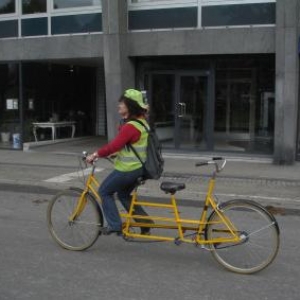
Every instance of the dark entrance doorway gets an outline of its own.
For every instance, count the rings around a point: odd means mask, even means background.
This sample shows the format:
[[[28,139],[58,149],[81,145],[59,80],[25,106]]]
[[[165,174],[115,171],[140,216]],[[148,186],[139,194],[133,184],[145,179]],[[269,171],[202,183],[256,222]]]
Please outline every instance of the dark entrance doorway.
[[[46,62],[44,63],[23,63],[23,83],[25,123],[29,125],[33,122],[48,122],[52,120],[63,121],[76,121],[76,136],[84,136],[94,134],[95,112],[96,69],[91,67],[87,67],[69,64],[55,64]],[[58,138],[70,137],[70,128],[65,127],[58,130]],[[44,129],[39,132],[39,140],[47,139],[51,139],[51,130]],[[30,131],[25,136],[25,141],[34,139]]]
[[[140,88],[147,91],[151,110],[150,116],[152,122],[156,127],[164,147],[187,150],[253,153],[271,155],[273,151],[273,142],[275,118],[274,108],[275,104],[274,92],[275,88],[275,57],[271,55],[253,55],[227,56],[196,57],[179,57],[147,58],[141,59],[138,65]]]
[[[22,148],[22,142],[36,141],[51,140],[53,131],[48,125],[44,128],[38,128],[35,137],[33,130],[33,123],[50,123],[65,122],[74,123],[76,127],[75,134],[76,137],[91,135],[95,135],[96,113],[96,80],[97,76],[96,67],[64,63],[59,64],[50,62],[32,62],[24,63],[17,62],[6,64],[0,64],[0,133],[4,132],[0,136],[0,148]],[[72,129],[70,126],[66,127],[60,126],[56,131],[56,138],[67,138],[71,137]],[[15,145],[14,140],[15,135],[21,142]]]

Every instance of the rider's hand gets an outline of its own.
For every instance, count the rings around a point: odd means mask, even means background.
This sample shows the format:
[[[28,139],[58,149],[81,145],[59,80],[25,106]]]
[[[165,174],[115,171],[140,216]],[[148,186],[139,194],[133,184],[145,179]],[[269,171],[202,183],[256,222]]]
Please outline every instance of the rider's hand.
[[[86,161],[89,163],[91,163],[97,159],[98,157],[98,156],[97,152],[94,153],[86,157]]]
[[[115,159],[117,157],[117,153],[114,153],[110,155],[107,157],[110,159]]]

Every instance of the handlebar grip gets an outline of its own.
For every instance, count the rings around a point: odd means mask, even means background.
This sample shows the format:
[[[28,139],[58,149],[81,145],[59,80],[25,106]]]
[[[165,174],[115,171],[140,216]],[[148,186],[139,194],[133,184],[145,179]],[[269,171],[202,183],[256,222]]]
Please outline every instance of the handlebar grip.
[[[88,152],[87,151],[83,151],[82,154],[82,160],[85,161],[88,155]]]
[[[208,165],[208,162],[199,162],[195,164],[196,167]]]

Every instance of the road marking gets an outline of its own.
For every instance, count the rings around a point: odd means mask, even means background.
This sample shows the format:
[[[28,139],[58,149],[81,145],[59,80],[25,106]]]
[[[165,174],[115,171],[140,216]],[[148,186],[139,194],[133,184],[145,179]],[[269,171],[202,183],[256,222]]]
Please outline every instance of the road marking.
[[[75,178],[76,178],[89,175],[91,171],[91,168],[88,168],[82,171],[79,171],[65,174],[44,180],[45,182],[60,183],[72,180]],[[105,169],[103,168],[96,168],[94,173],[98,173],[103,171]]]
[[[232,198],[235,199],[248,199],[265,201],[276,202],[283,204],[286,202],[300,203],[300,198],[296,197],[294,198],[282,197],[278,197],[262,195],[249,195],[245,194],[223,193],[216,193],[215,195],[216,201],[219,197],[222,203],[223,202],[227,200]],[[181,192],[182,197],[178,197],[178,199],[185,199],[185,198],[197,201],[198,200],[204,201],[204,197],[201,199],[198,197],[201,196],[206,196],[207,192],[195,191],[183,191],[185,192]],[[140,191],[144,191],[145,195],[149,196],[153,195],[153,190],[152,188],[144,187],[140,187],[139,189]],[[190,195],[190,198],[187,196]]]
[[[300,202],[300,199],[296,198],[276,197],[270,196],[256,195],[252,195],[234,194],[225,194],[220,193],[216,194],[217,198],[218,196],[223,197],[227,197],[239,199],[244,199],[242,198],[257,200],[265,200],[276,201],[282,203],[287,201],[292,202]],[[204,192],[203,194],[205,194]]]

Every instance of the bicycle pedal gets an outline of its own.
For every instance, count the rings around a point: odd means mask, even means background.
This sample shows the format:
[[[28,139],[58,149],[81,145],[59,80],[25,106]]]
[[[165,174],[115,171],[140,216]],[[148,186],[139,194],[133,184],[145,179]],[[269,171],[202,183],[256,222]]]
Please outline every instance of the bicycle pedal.
[[[124,234],[122,236],[124,240],[129,242],[130,241],[134,240],[134,238],[126,235],[127,234],[122,233]]]
[[[141,235],[151,235],[151,229],[148,227],[141,227],[140,231],[141,229]]]
[[[145,233],[141,233],[141,235],[146,236],[150,236],[151,234],[151,232],[143,232]]]

